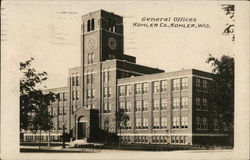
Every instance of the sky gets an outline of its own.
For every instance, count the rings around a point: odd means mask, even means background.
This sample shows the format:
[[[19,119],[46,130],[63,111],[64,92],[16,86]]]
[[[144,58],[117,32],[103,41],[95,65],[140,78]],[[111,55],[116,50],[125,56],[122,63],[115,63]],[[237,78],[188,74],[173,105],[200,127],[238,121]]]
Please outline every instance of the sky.
[[[3,15],[2,22],[2,31],[1,40],[3,44],[3,52],[2,56],[10,62],[15,63],[17,67],[13,67],[13,71],[19,69],[18,64],[27,60],[32,56],[35,60],[32,65],[39,71],[44,71],[48,72],[48,79],[45,84],[49,88],[62,87],[67,85],[68,69],[73,67],[80,66],[80,48],[81,16],[97,10],[102,9],[123,16],[124,26],[124,53],[129,55],[136,56],[138,64],[164,69],[167,72],[193,68],[206,71],[211,72],[211,66],[205,62],[209,54],[219,57],[224,54],[234,56],[234,47],[230,36],[226,36],[222,34],[225,24],[229,22],[229,18],[222,9],[220,4],[211,2],[203,3],[156,1],[140,1],[136,3],[129,1],[110,1],[106,2],[96,1],[21,1],[4,1],[2,5],[2,11]],[[196,24],[208,24],[210,28],[179,28],[157,27],[133,27],[134,23],[160,23],[158,22],[148,22],[142,21],[142,17],[155,18],[166,18],[170,17],[172,22],[175,17],[191,18],[196,19]]]

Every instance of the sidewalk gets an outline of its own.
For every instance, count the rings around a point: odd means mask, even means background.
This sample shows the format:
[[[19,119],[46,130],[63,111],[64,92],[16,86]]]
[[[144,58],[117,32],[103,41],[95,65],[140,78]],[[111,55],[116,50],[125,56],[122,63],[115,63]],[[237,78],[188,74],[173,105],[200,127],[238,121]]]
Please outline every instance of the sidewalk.
[[[95,153],[100,152],[100,149],[84,148],[69,148],[67,145],[66,148],[62,148],[62,146],[41,146],[40,151],[38,146],[20,146],[20,152],[69,152],[86,153]]]

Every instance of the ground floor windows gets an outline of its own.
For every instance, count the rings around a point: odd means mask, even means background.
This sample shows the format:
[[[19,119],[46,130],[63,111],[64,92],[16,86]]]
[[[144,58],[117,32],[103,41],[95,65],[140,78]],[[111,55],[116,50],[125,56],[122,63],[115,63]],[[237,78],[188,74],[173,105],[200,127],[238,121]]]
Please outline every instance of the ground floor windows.
[[[173,136],[159,135],[130,135],[126,136],[123,136],[121,137],[122,141],[122,143],[133,143],[156,144],[190,144],[190,142],[188,142],[188,136],[182,135]]]
[[[174,144],[187,144],[187,136],[171,136],[171,143]]]
[[[36,134],[32,135],[33,134],[29,135],[24,135],[24,142],[40,142],[38,141],[44,142],[48,142],[49,138],[50,140],[50,142],[58,142],[62,141],[62,135],[53,135],[53,134],[49,136],[48,134],[44,135],[44,134],[40,136],[41,135],[34,135]]]

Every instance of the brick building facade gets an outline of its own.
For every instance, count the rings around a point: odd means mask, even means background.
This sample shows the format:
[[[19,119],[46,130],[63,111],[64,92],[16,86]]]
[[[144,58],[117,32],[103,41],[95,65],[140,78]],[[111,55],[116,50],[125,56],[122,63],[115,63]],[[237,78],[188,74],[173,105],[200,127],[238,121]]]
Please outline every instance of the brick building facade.
[[[82,16],[81,53],[81,66],[69,70],[68,82],[67,87],[43,90],[46,92],[51,91],[60,95],[60,100],[52,103],[48,109],[53,118],[54,127],[50,134],[51,141],[61,141],[61,136],[64,128],[73,140],[81,139],[94,140],[94,134],[99,128],[111,132],[117,132],[116,118],[115,114],[118,108],[123,108],[130,119],[126,127],[122,128],[121,135],[123,143],[149,143],[194,144],[223,143],[227,136],[224,132],[220,130],[216,114],[209,101],[208,90],[209,84],[212,79],[212,74],[194,69],[175,71],[177,72],[165,72],[162,70],[136,64],[136,58],[123,53],[124,42],[123,27],[123,17],[101,10]],[[37,136],[26,131],[24,135],[24,141],[34,141]],[[48,141],[48,133],[43,133],[43,140]]]

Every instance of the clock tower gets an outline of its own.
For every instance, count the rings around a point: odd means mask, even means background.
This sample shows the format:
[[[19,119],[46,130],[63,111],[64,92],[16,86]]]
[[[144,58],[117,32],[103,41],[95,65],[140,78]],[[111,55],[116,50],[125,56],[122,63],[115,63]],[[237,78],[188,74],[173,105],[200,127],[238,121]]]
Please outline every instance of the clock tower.
[[[82,16],[81,37],[81,49],[80,90],[79,96],[80,108],[75,114],[83,115],[83,117],[88,117],[88,113],[83,110],[96,111],[99,116],[99,122],[95,125],[100,128],[104,128],[104,124],[106,121],[107,112],[110,113],[115,112],[116,108],[116,75],[117,77],[116,68],[116,63],[115,59],[123,59],[125,55],[124,56],[123,49],[123,18],[111,12],[107,12],[103,10],[99,10]],[[94,122],[90,120],[89,124],[90,123],[95,123],[97,120]],[[107,61],[113,59],[113,61]]]
[[[106,11],[102,10],[97,10],[99,11],[92,12],[86,15],[82,16],[82,65],[84,66],[89,64],[101,62],[110,59],[120,59],[123,54],[123,19],[122,17]]]

